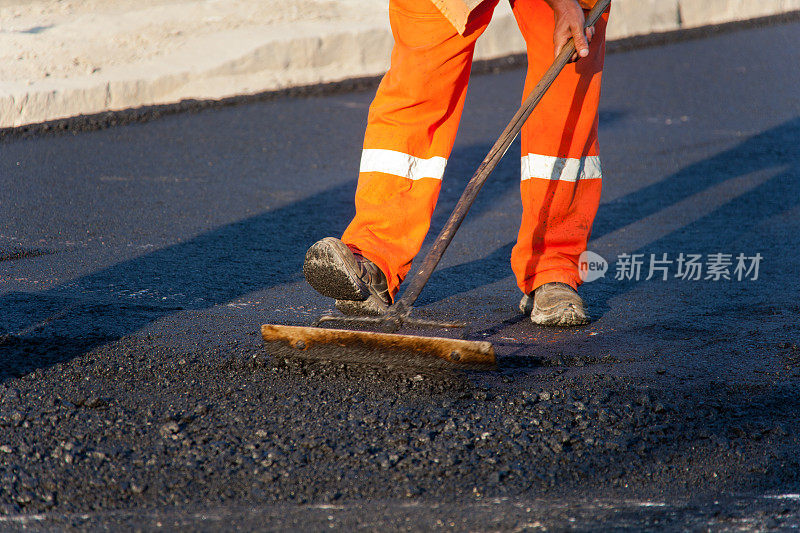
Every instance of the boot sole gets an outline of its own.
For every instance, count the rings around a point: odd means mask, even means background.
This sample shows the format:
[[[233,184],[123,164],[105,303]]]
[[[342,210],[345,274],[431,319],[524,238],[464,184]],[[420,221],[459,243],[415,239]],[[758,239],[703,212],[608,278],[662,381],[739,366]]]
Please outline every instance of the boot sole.
[[[358,275],[359,270],[354,257],[349,248],[338,239],[328,237],[316,243],[307,251],[303,267],[304,276],[309,284],[318,292],[324,296],[340,300],[364,301],[372,294]]]

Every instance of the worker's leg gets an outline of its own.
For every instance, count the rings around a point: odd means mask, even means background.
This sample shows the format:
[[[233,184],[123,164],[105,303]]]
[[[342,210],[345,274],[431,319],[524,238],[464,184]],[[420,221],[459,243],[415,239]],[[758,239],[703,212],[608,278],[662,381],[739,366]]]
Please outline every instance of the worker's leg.
[[[387,277],[390,293],[394,295],[406,274],[428,231],[431,217],[438,195],[445,166],[453,145],[466,93],[475,41],[484,30],[498,0],[486,1],[473,15],[464,35],[460,35],[430,0],[390,0],[390,20],[395,42],[391,58],[391,66],[381,83],[370,109],[355,200],[356,214],[341,239],[350,249],[375,263]]]
[[[586,248],[594,217],[599,204],[601,185],[601,171],[598,153],[597,130],[597,114],[605,47],[606,14],[596,25],[596,32],[590,45],[590,55],[566,66],[522,129],[522,159],[521,190],[523,214],[517,243],[512,252],[512,266],[520,289],[527,294],[545,283],[562,282],[576,288],[581,282],[578,272],[578,257]],[[528,57],[528,70],[524,93],[525,98],[553,61],[553,42],[554,18],[552,9],[542,0],[512,0],[513,11],[527,43]]]

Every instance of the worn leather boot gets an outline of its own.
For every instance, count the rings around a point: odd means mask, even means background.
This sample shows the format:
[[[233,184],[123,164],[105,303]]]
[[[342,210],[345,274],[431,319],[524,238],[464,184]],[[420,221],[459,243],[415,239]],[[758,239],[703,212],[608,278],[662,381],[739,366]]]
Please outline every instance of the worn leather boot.
[[[375,316],[384,314],[391,302],[385,275],[375,264],[358,254],[354,254],[341,240],[327,236],[310,247],[306,254],[303,270],[306,280],[319,294],[336,299],[335,307],[347,315],[370,315]]]
[[[584,302],[573,288],[568,284],[557,282],[545,284],[539,287],[529,295],[524,295],[521,300],[519,306],[521,312],[530,316],[532,322],[538,325],[568,327],[587,324],[589,320]]]

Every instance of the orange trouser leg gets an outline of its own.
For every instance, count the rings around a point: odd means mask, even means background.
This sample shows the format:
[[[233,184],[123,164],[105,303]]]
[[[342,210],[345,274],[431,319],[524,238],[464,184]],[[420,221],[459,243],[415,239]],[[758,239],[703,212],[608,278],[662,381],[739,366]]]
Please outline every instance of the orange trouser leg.
[[[605,46],[606,14],[596,26],[596,32],[590,46],[590,55],[566,67],[556,80],[522,129],[522,153],[521,192],[523,212],[517,243],[512,252],[512,267],[521,290],[527,294],[544,283],[563,282],[576,288],[581,282],[578,272],[578,257],[586,248],[601,192],[601,173],[598,153],[597,130],[597,115]],[[512,0],[512,7],[527,44],[528,70],[524,93],[526,97],[553,60],[553,36],[554,22],[552,9],[542,0]]]
[[[370,109],[355,201],[357,213],[341,238],[349,247],[374,262],[386,274],[391,295],[396,293],[427,233],[440,188],[442,175],[453,145],[465,98],[475,41],[487,25],[498,0],[489,0],[479,7],[464,35],[460,35],[429,0],[390,0],[390,20],[395,42],[391,58],[391,66],[381,83]]]

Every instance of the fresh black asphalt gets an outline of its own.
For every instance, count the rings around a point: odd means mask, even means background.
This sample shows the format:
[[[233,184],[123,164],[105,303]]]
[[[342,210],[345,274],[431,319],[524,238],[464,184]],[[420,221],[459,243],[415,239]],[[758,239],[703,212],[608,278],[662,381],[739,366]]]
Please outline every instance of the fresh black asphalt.
[[[610,262],[605,277],[581,288],[595,321],[585,327],[564,331],[534,326],[515,310],[520,296],[507,263],[521,213],[518,195],[518,143],[495,171],[418,302],[417,316],[469,320],[473,338],[492,340],[500,354],[497,371],[421,370],[306,361],[262,344],[258,330],[261,323],[307,324],[333,307],[301,279],[302,254],[314,240],[341,232],[353,214],[352,198],[370,92],[282,99],[173,116],[101,130],[0,141],[0,528],[282,528],[453,529],[735,528],[768,529],[800,525],[800,278],[800,84],[797,22],[610,55],[606,64],[600,122],[604,192],[589,248]],[[433,229],[438,230],[467,180],[517,107],[524,71],[473,77],[459,136],[447,170]],[[679,255],[701,254],[703,264],[730,254],[729,280],[676,278]],[[737,255],[761,258],[758,271],[736,278]],[[642,257],[640,278],[617,279],[628,256]],[[668,268],[648,278],[651,254]]]

